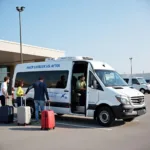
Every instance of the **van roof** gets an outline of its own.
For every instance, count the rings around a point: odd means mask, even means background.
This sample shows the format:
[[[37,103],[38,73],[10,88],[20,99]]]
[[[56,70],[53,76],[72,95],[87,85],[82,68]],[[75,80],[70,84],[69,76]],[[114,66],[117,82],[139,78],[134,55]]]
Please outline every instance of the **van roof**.
[[[91,63],[94,69],[110,70],[114,70],[111,66],[104,62],[97,61],[92,59],[93,58],[87,57],[82,58],[80,57],[61,57],[63,58],[53,59],[46,59],[46,61],[44,62],[37,62],[29,63],[19,64],[16,66],[17,70],[26,70],[26,68],[27,68],[29,72],[29,67],[31,71],[32,70],[31,68],[41,69],[45,68],[44,69],[46,68],[41,66],[52,66],[50,65],[54,66],[62,64],[67,64],[66,65],[62,65],[63,67],[63,68],[61,67],[61,69],[66,68],[68,64],[72,64],[72,62],[78,61],[89,62]],[[59,70],[60,68],[60,67],[58,68]]]

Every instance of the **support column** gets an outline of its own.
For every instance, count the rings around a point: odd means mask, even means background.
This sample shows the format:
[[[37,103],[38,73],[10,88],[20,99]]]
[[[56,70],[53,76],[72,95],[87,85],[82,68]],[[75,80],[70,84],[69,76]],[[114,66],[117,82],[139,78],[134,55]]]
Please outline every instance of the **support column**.
[[[10,69],[9,73],[10,72],[8,76],[10,77],[10,83],[8,88],[8,92],[10,96],[12,93],[12,81],[15,67],[15,65],[11,65],[13,66],[9,66],[9,71]]]

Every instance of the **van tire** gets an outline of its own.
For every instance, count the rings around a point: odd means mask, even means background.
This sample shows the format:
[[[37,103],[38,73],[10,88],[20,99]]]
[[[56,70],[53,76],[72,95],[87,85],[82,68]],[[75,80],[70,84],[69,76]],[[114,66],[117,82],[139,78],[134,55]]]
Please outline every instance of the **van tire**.
[[[115,117],[111,109],[107,106],[102,106],[104,107],[101,107],[98,109],[96,117],[98,122],[101,126],[107,127],[111,126],[114,121],[115,121]]]
[[[146,89],[141,88],[143,89],[140,89],[140,93],[141,91],[144,95],[146,91],[144,90]]]
[[[125,123],[126,122],[130,122],[134,120],[134,118],[129,118],[127,119],[123,119]]]

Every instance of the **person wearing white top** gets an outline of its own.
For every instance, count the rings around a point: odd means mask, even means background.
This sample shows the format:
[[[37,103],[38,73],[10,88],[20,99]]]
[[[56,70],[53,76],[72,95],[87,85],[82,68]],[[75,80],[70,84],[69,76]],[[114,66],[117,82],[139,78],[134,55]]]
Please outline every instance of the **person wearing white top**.
[[[8,84],[10,80],[9,81],[9,77],[5,77],[4,80],[5,81],[1,84],[0,95],[1,105],[4,106],[5,106],[5,101],[8,97],[9,99],[8,94],[7,87],[8,89],[7,84]]]

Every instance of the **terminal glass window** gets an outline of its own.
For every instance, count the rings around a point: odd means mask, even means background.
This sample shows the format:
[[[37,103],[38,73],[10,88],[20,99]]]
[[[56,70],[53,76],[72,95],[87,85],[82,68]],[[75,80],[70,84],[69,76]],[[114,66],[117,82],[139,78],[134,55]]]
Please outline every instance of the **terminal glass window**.
[[[9,67],[2,66],[1,68],[0,66],[0,85],[1,87],[1,83],[4,82],[4,77],[9,76]]]
[[[23,72],[17,73],[16,77],[15,86],[16,88],[18,84],[18,83],[20,80],[24,82],[24,88],[27,88],[28,87],[38,80],[39,77],[43,77],[44,78],[44,82],[45,82],[48,88],[66,88],[67,84],[68,76],[69,71],[44,71],[40,72]]]

